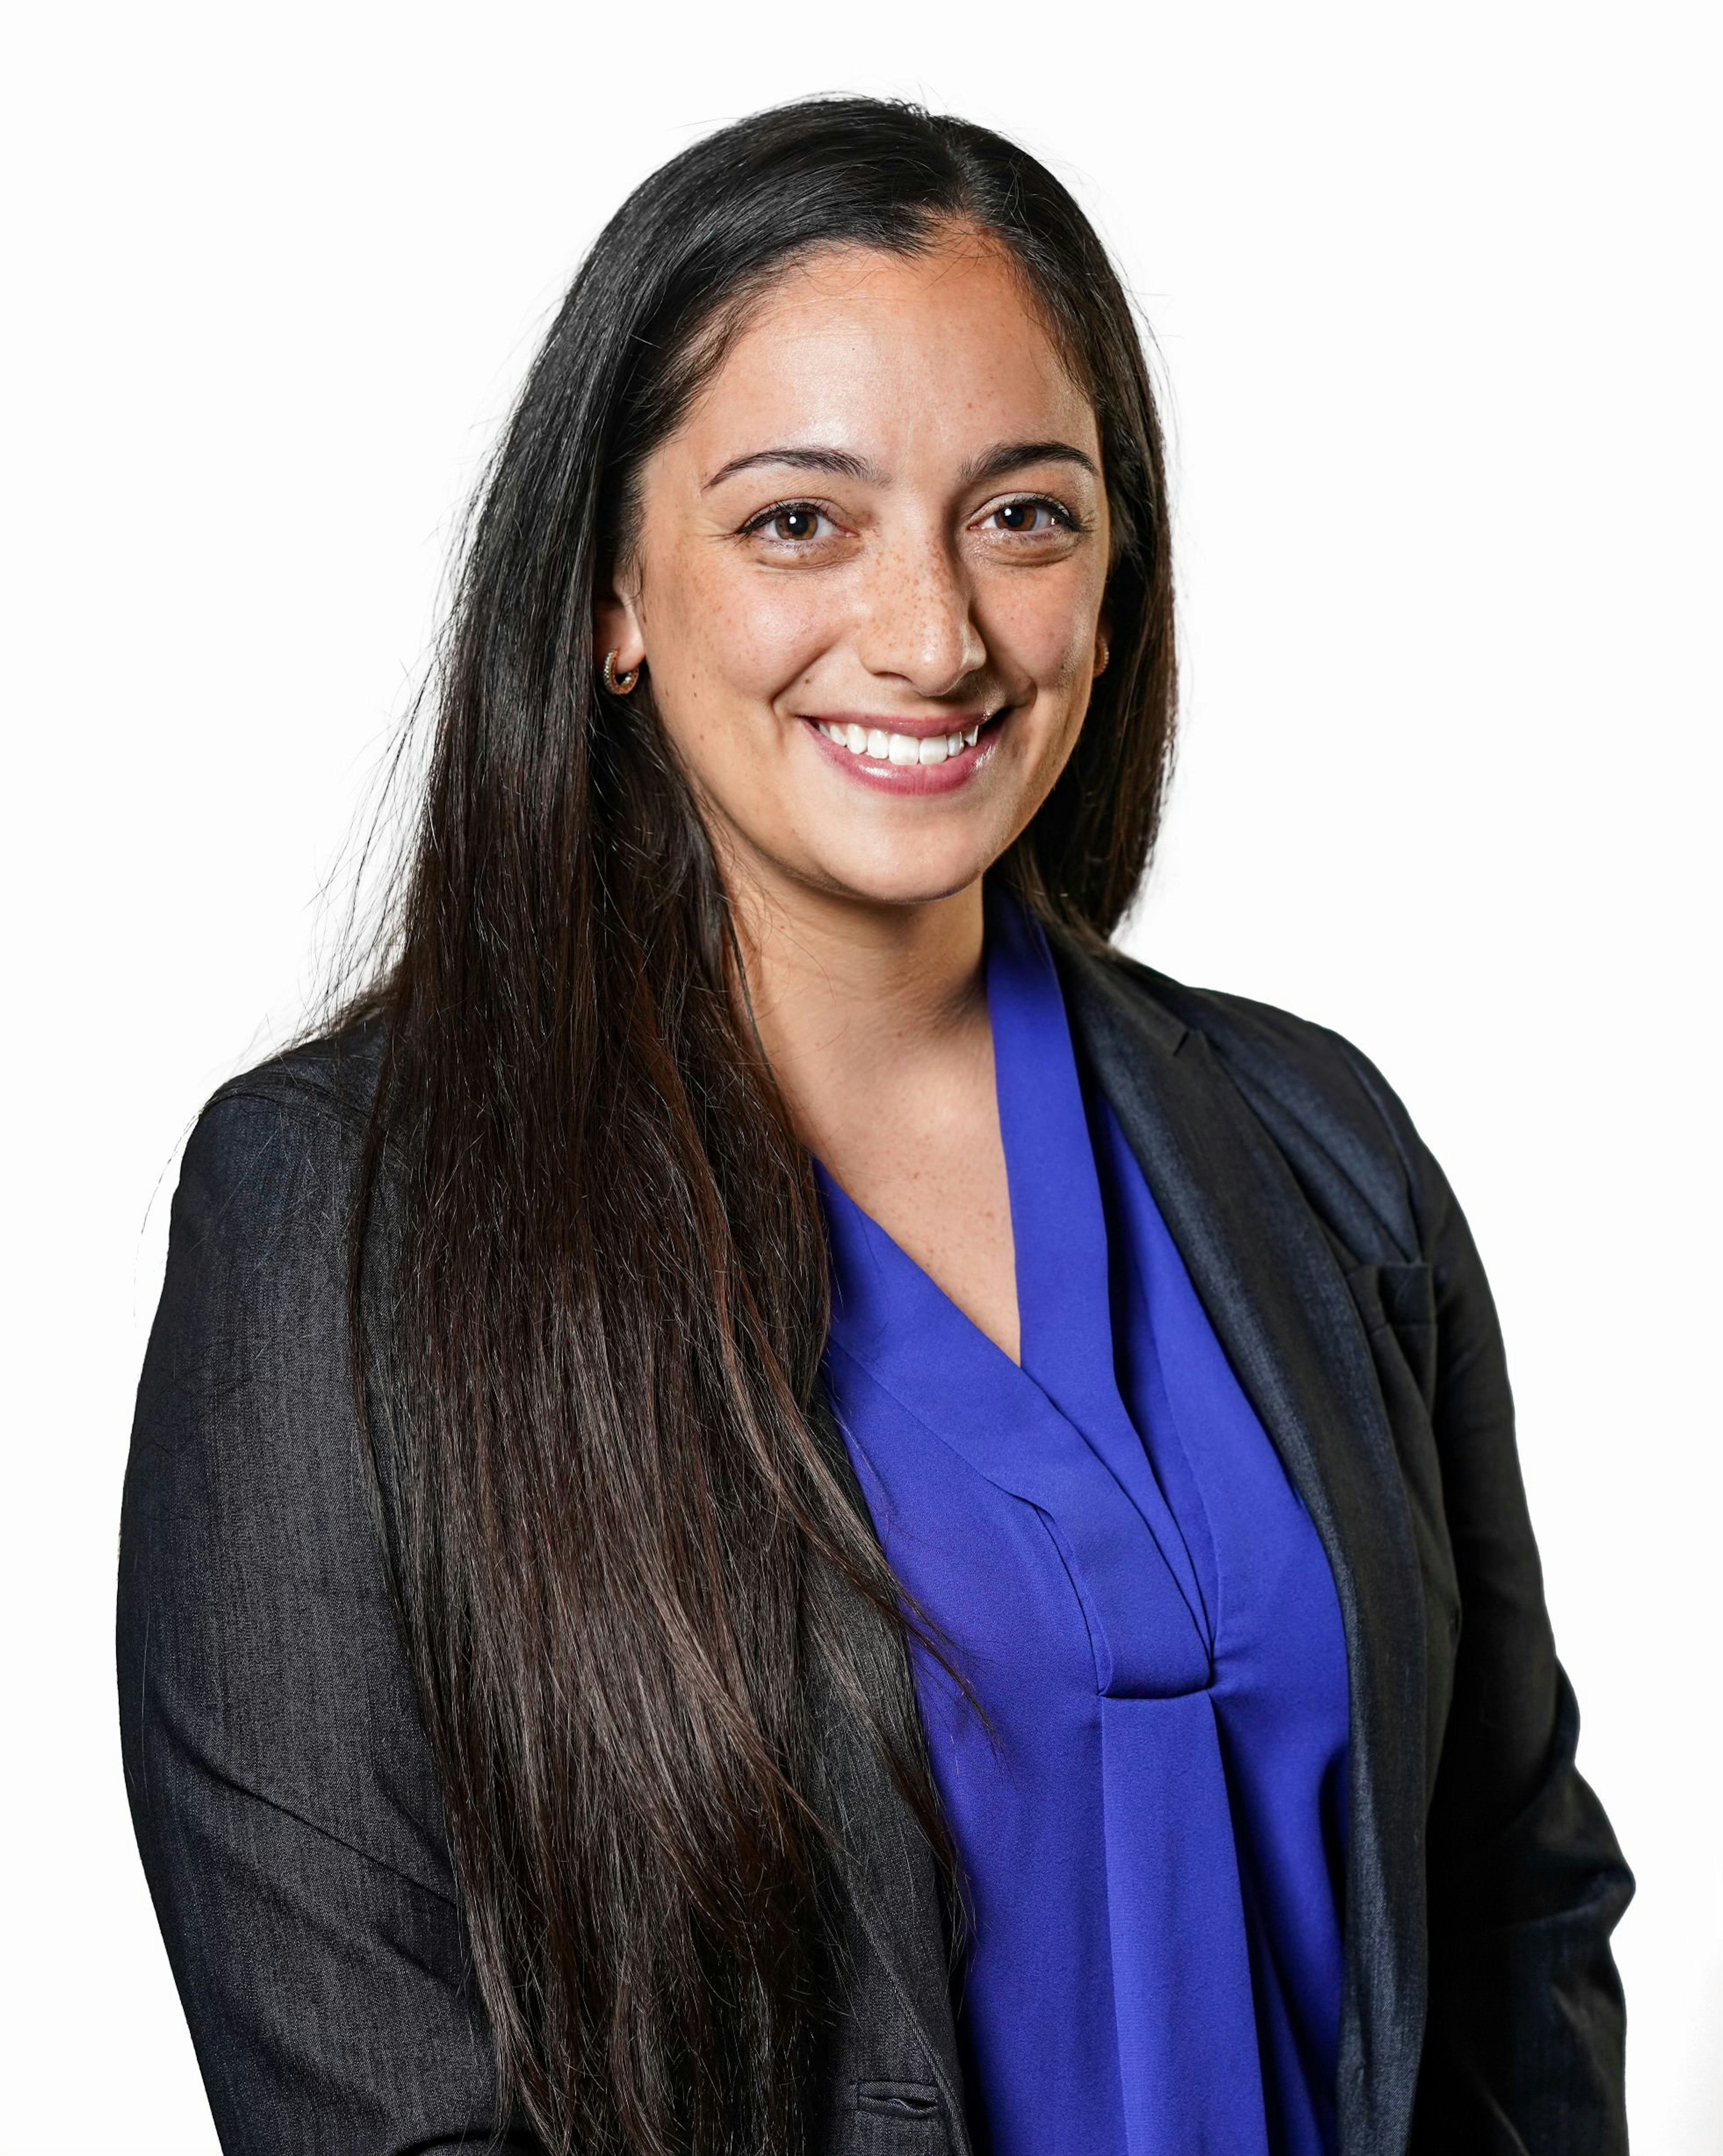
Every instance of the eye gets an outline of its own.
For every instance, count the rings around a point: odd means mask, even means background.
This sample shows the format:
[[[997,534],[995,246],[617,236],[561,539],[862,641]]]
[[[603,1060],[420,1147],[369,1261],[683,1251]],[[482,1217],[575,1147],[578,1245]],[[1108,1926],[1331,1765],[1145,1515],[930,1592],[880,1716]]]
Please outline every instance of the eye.
[[[822,536],[821,526],[828,521],[822,510],[815,504],[799,502],[777,505],[757,516],[744,527],[745,533],[790,546],[803,545]]]
[[[981,519],[982,525],[1014,536],[1038,536],[1057,531],[1071,531],[1079,528],[1077,518],[1063,505],[1048,498],[1023,498],[999,505]]]

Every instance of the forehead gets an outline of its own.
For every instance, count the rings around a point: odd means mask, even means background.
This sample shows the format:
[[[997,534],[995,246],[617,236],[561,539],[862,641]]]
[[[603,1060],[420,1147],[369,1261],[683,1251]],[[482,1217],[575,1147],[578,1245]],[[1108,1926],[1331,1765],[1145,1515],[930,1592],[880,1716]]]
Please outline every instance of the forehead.
[[[1089,398],[1073,377],[1017,267],[997,245],[964,234],[912,258],[854,247],[826,249],[792,266],[755,302],[679,432],[684,451],[711,468],[764,442],[818,441],[869,455],[946,450],[959,462],[980,442],[1058,437],[1100,454],[1097,426]]]

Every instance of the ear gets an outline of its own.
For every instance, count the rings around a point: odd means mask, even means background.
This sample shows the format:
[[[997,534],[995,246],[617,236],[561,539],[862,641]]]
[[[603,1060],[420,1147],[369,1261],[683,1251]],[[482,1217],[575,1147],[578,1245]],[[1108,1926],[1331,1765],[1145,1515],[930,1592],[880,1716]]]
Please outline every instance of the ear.
[[[1112,641],[1112,626],[1109,610],[1103,608],[1098,620],[1095,636],[1093,674],[1097,678],[1105,671],[1110,660]]]
[[[645,657],[644,634],[639,619],[637,593],[614,587],[603,592],[594,603],[594,669],[601,668],[607,653],[616,651],[616,671],[625,675],[640,666]]]

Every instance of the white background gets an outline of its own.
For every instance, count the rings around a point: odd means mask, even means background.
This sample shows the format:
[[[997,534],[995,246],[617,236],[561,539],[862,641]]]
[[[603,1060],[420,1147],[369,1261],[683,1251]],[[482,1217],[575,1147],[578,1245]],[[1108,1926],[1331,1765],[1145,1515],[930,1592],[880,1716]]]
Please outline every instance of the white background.
[[[1059,5],[632,6],[62,4],[14,33],[5,89],[4,595],[8,1182],[3,1774],[5,2151],[187,2156],[214,2143],[128,1828],[115,1733],[110,1642],[118,1487],[177,1141],[208,1091],[295,1023],[311,988],[324,889],[423,659],[454,513],[581,249],[629,185],[700,131],[780,96],[832,87],[903,91],[1003,127],[1047,156],[1099,219],[1156,329],[1172,391],[1187,690],[1183,754],[1164,852],[1132,946],[1172,973],[1288,1004],[1355,1037],[1404,1095],[1467,1202],[1504,1310],[1556,1633],[1586,1713],[1581,1763],[1606,1800],[1641,1884],[1618,1941],[1630,1997],[1632,2107],[1639,2151],[1688,2156],[1723,2147],[1723,1846],[1720,1846],[1715,1273],[1716,1091],[1709,854],[1717,793],[1720,341],[1715,266],[1717,56],[1700,7]]]

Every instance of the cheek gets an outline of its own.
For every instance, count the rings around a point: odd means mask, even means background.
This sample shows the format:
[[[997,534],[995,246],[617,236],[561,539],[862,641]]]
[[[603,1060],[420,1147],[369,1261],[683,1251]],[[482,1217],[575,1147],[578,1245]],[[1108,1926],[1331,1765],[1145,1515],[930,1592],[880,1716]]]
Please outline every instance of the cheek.
[[[658,676],[662,690],[671,690],[673,676],[708,706],[727,691],[768,699],[786,687],[818,657],[834,631],[837,611],[824,579],[765,577],[743,570],[720,557],[703,556],[674,565],[662,588],[677,592],[677,604],[667,609],[654,640],[661,654]]]
[[[993,591],[979,624],[991,649],[1009,678],[1032,683],[1042,695],[1060,699],[1086,691],[1091,683],[1100,593],[1087,574],[1064,578],[1043,571]]]
[[[777,700],[813,665],[829,643],[829,605],[820,605],[813,579],[767,578],[744,574],[718,550],[695,544],[647,562],[644,577],[644,622],[655,707],[661,724],[700,793],[729,829],[772,852],[782,844],[787,801],[785,760],[792,747],[777,714]],[[654,592],[674,595],[654,608]]]

